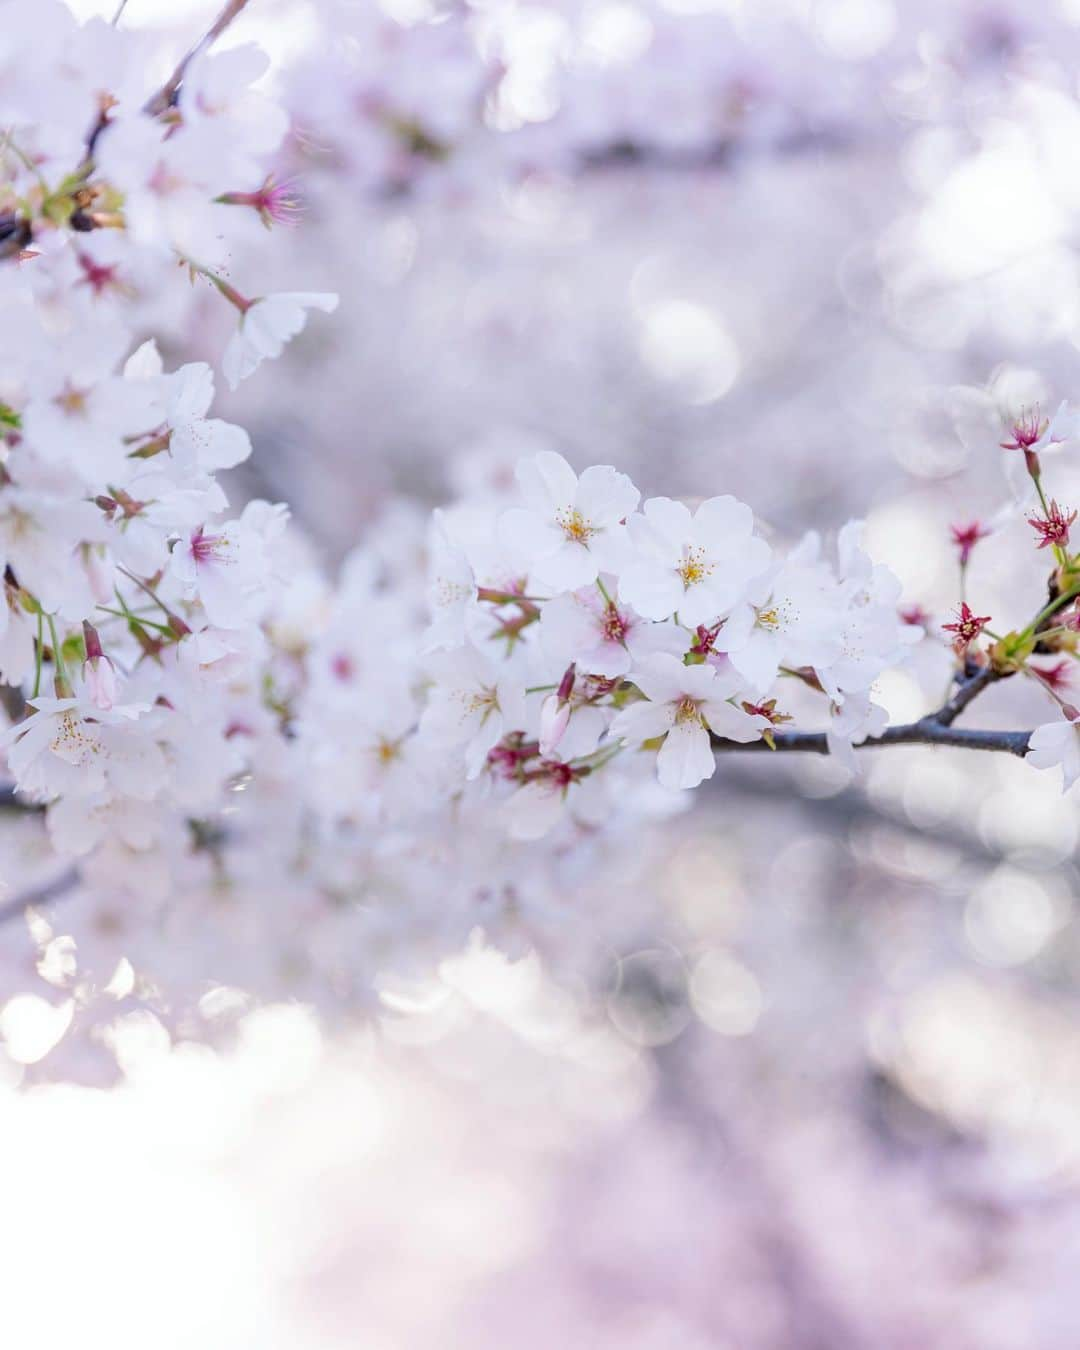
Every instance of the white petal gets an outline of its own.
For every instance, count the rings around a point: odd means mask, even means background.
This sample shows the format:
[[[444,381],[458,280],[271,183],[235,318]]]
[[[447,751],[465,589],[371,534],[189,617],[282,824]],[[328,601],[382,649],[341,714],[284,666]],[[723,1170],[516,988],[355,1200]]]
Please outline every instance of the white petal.
[[[631,679],[651,701],[663,703],[678,701],[686,690],[687,667],[675,657],[665,653],[658,653],[651,656],[639,667],[632,672]]]
[[[675,789],[688,789],[696,787],[715,772],[715,760],[707,731],[697,720],[685,720],[674,725],[660,748],[657,759],[658,779],[662,786]]]
[[[639,745],[658,736],[664,735],[672,726],[674,718],[674,707],[669,704],[644,701],[629,705],[616,715],[609,730],[612,738],[624,740],[631,745]]]
[[[632,564],[623,571],[619,581],[619,598],[631,606],[643,617],[656,621],[667,620],[677,610],[685,592],[680,578],[672,569],[664,567],[654,562],[643,560]]]

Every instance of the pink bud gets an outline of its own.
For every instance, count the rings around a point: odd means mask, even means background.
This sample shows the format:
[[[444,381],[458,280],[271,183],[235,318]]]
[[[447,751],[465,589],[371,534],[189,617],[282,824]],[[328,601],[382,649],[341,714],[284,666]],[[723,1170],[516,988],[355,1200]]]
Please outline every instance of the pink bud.
[[[570,718],[570,704],[559,700],[558,694],[551,694],[545,700],[541,708],[540,717],[539,749],[542,756],[546,757],[552,754],[564,735]]]
[[[101,655],[91,657],[84,662],[82,669],[83,679],[91,702],[100,710],[107,711],[114,706],[117,690],[115,668],[108,657]]]

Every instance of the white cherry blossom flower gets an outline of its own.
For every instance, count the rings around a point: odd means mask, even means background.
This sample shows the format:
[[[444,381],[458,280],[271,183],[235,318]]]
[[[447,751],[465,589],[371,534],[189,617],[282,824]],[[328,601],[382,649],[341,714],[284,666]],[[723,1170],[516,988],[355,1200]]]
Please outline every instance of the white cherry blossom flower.
[[[602,773],[578,777],[558,772],[558,766],[553,766],[553,771],[517,789],[502,805],[501,814],[510,838],[522,841],[538,840],[551,833],[561,821],[568,818],[577,824],[594,827],[600,826],[610,812],[612,806]]]
[[[899,579],[887,567],[874,563],[862,548],[863,523],[852,521],[841,530],[837,543],[841,586],[838,592],[839,610],[836,619],[837,654],[827,665],[815,660],[805,662],[813,666],[827,692],[839,703],[848,692],[867,690],[882,672],[906,660],[910,647],[921,639],[921,629],[903,623],[899,615],[902,588]]]
[[[223,628],[238,628],[248,621],[264,600],[271,580],[267,545],[283,523],[281,517],[261,510],[267,503],[251,502],[240,518],[217,525],[199,525],[190,531],[174,546],[169,563],[169,574],[183,586],[189,597],[200,600],[211,624]]]
[[[206,417],[214,397],[214,378],[210,366],[201,362],[190,363],[166,375],[156,345],[152,340],[143,344],[126,362],[123,372],[127,380],[149,382],[162,406],[162,431],[150,439],[150,449],[160,446],[182,474],[209,474],[235,467],[251,455],[251,441],[244,428],[221,420]]]
[[[596,584],[554,597],[543,606],[540,623],[540,644],[552,662],[563,667],[575,663],[581,671],[611,678],[625,675],[635,663],[639,664],[654,652],[665,651],[680,657],[689,649],[690,639],[685,630],[671,622],[657,623],[645,619],[628,604],[613,597],[616,586],[614,577],[607,573],[601,580],[604,584],[603,590]]]
[[[424,638],[423,648],[427,652],[461,646],[465,642],[470,618],[478,607],[476,580],[470,562],[464,551],[456,546],[449,536],[443,513],[435,511],[429,535],[429,577],[427,595],[432,620]]]
[[[600,571],[618,571],[626,555],[625,519],[635,510],[640,494],[628,477],[609,466],[591,466],[579,478],[561,454],[545,450],[518,465],[517,478],[528,506],[506,510],[500,521],[501,536],[522,550],[529,559],[532,574],[547,586],[564,591],[593,583]]]
[[[838,585],[811,556],[812,546],[806,545],[750,588],[749,603],[742,603],[714,637],[714,650],[727,653],[732,665],[755,694],[763,694],[776,678],[781,666],[823,668],[837,660],[841,652],[840,630],[842,597]]]
[[[754,519],[749,507],[728,495],[705,500],[693,514],[684,504],[665,497],[646,500],[641,514],[632,518],[628,524],[635,554],[620,574],[619,597],[648,619],[663,620],[677,613],[680,622],[690,627],[712,623],[728,614],[746,597],[748,586],[767,569],[770,559],[769,545],[753,535]]]
[[[421,737],[436,747],[464,750],[467,778],[476,778],[484,767],[489,752],[506,733],[525,726],[524,684],[513,662],[492,662],[471,643],[457,650],[438,653],[431,658],[429,668],[433,683],[419,729]]]
[[[43,610],[79,621],[91,614],[97,601],[87,572],[77,561],[82,545],[106,540],[108,527],[100,511],[90,502],[73,497],[8,486],[0,498],[0,559],[14,570],[21,586],[36,598]]]
[[[390,684],[385,677],[366,687],[364,701],[350,704],[347,718],[321,719],[318,707],[311,705],[297,732],[306,748],[311,769],[309,795],[327,818],[397,819],[416,812],[423,793],[419,777],[422,758],[412,734],[418,719],[417,703],[408,689]]]
[[[230,339],[222,359],[222,368],[230,388],[235,389],[259,367],[263,360],[278,358],[289,341],[300,333],[306,325],[309,309],[317,309],[330,314],[338,307],[339,298],[336,294],[295,292],[274,294],[253,300],[240,316],[239,327]]]
[[[22,413],[22,429],[26,447],[49,466],[77,476],[81,482],[96,489],[123,470],[130,448],[127,439],[151,428],[160,415],[155,389],[144,382],[127,380],[112,370],[122,336],[110,328],[106,333],[88,326],[64,337],[47,364],[43,363],[32,380],[31,395]]]
[[[146,704],[119,705],[105,711],[86,699],[37,696],[30,701],[33,713],[3,734],[0,744],[7,747],[7,761],[19,790],[35,800],[48,801],[62,795],[83,796],[103,793],[108,788],[123,795],[151,799],[164,783],[165,767],[163,756],[152,738],[136,728],[136,721],[150,710]]]
[[[826,733],[826,737],[829,753],[853,773],[857,770],[857,759],[854,753],[854,746],[862,744],[868,737],[881,735],[888,723],[888,715],[885,709],[871,701],[870,694],[863,692],[848,692],[841,704],[833,703],[830,708],[830,718]]]
[[[743,743],[757,740],[771,725],[764,716],[748,713],[726,700],[738,690],[737,680],[729,674],[725,677],[708,664],[686,666],[675,657],[662,653],[650,657],[631,677],[646,699],[632,704],[618,712],[609,730],[612,737],[637,745],[664,736],[657,758],[658,779],[664,787],[683,789],[695,787],[714,773],[716,766],[709,733]]]
[[[1025,757],[1027,763],[1038,769],[1049,769],[1060,767],[1063,775],[1063,790],[1068,791],[1080,777],[1080,719],[1069,720],[1063,719],[1041,725],[1032,732],[1027,753]]]
[[[158,841],[165,819],[156,804],[146,800],[103,793],[92,795],[67,795],[50,804],[46,817],[50,837],[57,850],[69,857],[83,857],[108,838],[120,842],[127,848],[141,851],[152,848]]]
[[[538,741],[541,755],[546,758],[555,758],[567,762],[592,754],[608,727],[610,713],[596,704],[588,701],[576,691],[561,703],[556,694],[550,695],[541,706]]]
[[[259,157],[276,150],[288,130],[289,118],[285,110],[252,86],[267,69],[270,59],[257,45],[245,43],[224,51],[203,53],[190,63],[181,87],[180,103],[185,119],[185,128],[213,159],[224,158],[221,171],[240,180],[258,170],[261,162]]]

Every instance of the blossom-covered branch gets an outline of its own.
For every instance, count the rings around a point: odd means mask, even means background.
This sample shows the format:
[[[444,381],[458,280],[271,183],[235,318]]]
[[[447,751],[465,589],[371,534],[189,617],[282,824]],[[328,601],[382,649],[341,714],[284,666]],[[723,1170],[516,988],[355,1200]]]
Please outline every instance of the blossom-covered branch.
[[[958,716],[991,684],[1002,676],[988,664],[960,681],[957,691],[941,708],[914,722],[889,726],[878,734],[869,736],[861,743],[866,749],[901,744],[930,745],[1003,752],[1023,757],[1027,752],[1032,732],[968,728],[958,728],[953,725]],[[776,731],[768,743],[761,741],[745,744],[712,736],[712,746],[717,751],[774,749],[780,751],[828,753],[830,749],[826,733]]]
[[[409,847],[459,837],[461,821],[523,840],[609,828],[712,777],[718,750],[825,751],[856,772],[858,745],[926,744],[1004,751],[1080,772],[1072,711],[1034,657],[1076,655],[1080,569],[1068,538],[1075,513],[1042,491],[1040,456],[1077,433],[1071,413],[1017,412],[991,452],[1014,456],[1028,478],[1034,551],[1053,565],[1048,603],[1024,626],[1002,634],[967,598],[970,556],[992,532],[977,521],[953,528],[961,564],[960,609],[940,626],[902,602],[900,580],[867,551],[859,522],[845,524],[830,543],[811,533],[785,547],[764,537],[749,506],[724,493],[691,505],[660,495],[648,499],[613,465],[575,469],[550,449],[521,460],[514,485],[500,480],[435,514],[428,539],[427,629],[421,580],[362,540],[334,589],[288,528],[286,508],[258,500],[230,515],[219,475],[251,455],[247,432],[211,416],[215,374],[203,361],[168,371],[152,337],[170,304],[181,316],[194,286],[235,321],[219,365],[233,387],[280,354],[316,311],[333,312],[337,296],[316,292],[246,293],[231,274],[251,256],[250,240],[290,214],[271,160],[289,126],[285,112],[255,88],[266,60],[250,45],[214,53],[209,46],[244,6],[233,0],[160,92],[149,89],[138,35],[53,12],[54,34],[6,53],[0,102],[12,250],[0,281],[11,322],[1,412],[0,534],[6,603],[0,610],[0,677],[13,692],[6,761],[20,800],[43,809],[56,848],[121,884],[151,860],[164,887],[178,862],[197,856],[227,878],[236,851],[266,831],[265,794],[282,780],[294,784],[284,838],[335,840],[319,861],[333,872],[336,848],[364,848],[373,825]],[[1067,716],[1032,732],[957,728],[956,719],[989,684],[1017,674],[1037,682]],[[926,639],[952,664],[954,692],[941,708],[891,727],[877,686]],[[67,89],[65,99],[36,101],[51,82]],[[103,89],[101,49],[115,57]]]

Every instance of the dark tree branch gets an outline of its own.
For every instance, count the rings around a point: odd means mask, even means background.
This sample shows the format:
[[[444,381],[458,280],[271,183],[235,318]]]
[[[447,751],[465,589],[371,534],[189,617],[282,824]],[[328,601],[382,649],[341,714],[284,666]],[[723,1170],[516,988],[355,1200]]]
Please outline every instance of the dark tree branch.
[[[959,683],[957,690],[942,707],[916,722],[888,727],[880,736],[868,737],[861,745],[870,748],[901,744],[936,745],[1007,753],[1022,757],[1026,754],[1032,731],[1004,731],[985,729],[956,728],[953,724],[963,711],[991,684],[1004,677],[991,667],[983,667]],[[790,732],[776,731],[773,736],[776,751],[828,754],[827,736],[824,732]],[[724,751],[770,751],[770,747],[764,740],[743,744],[712,736],[713,749]]]
[[[948,728],[970,703],[990,685],[1002,677],[993,667],[987,666],[979,669],[971,676],[965,680],[960,680],[956,692],[938,711],[930,716],[937,723]]]
[[[917,722],[889,727],[879,736],[866,738],[861,747],[873,748],[902,744],[938,745],[978,750],[1006,752],[1021,757],[1026,754],[1031,731],[1000,731],[984,729],[955,728],[931,716]],[[800,752],[828,754],[828,747],[825,732],[778,732],[774,733],[776,752]],[[713,749],[720,751],[770,752],[770,746],[764,741],[740,743],[713,736]]]
[[[77,868],[73,866],[52,880],[39,886],[0,902],[0,924],[15,920],[23,916],[28,908],[42,905],[65,896],[75,888],[79,881],[80,876]]]

